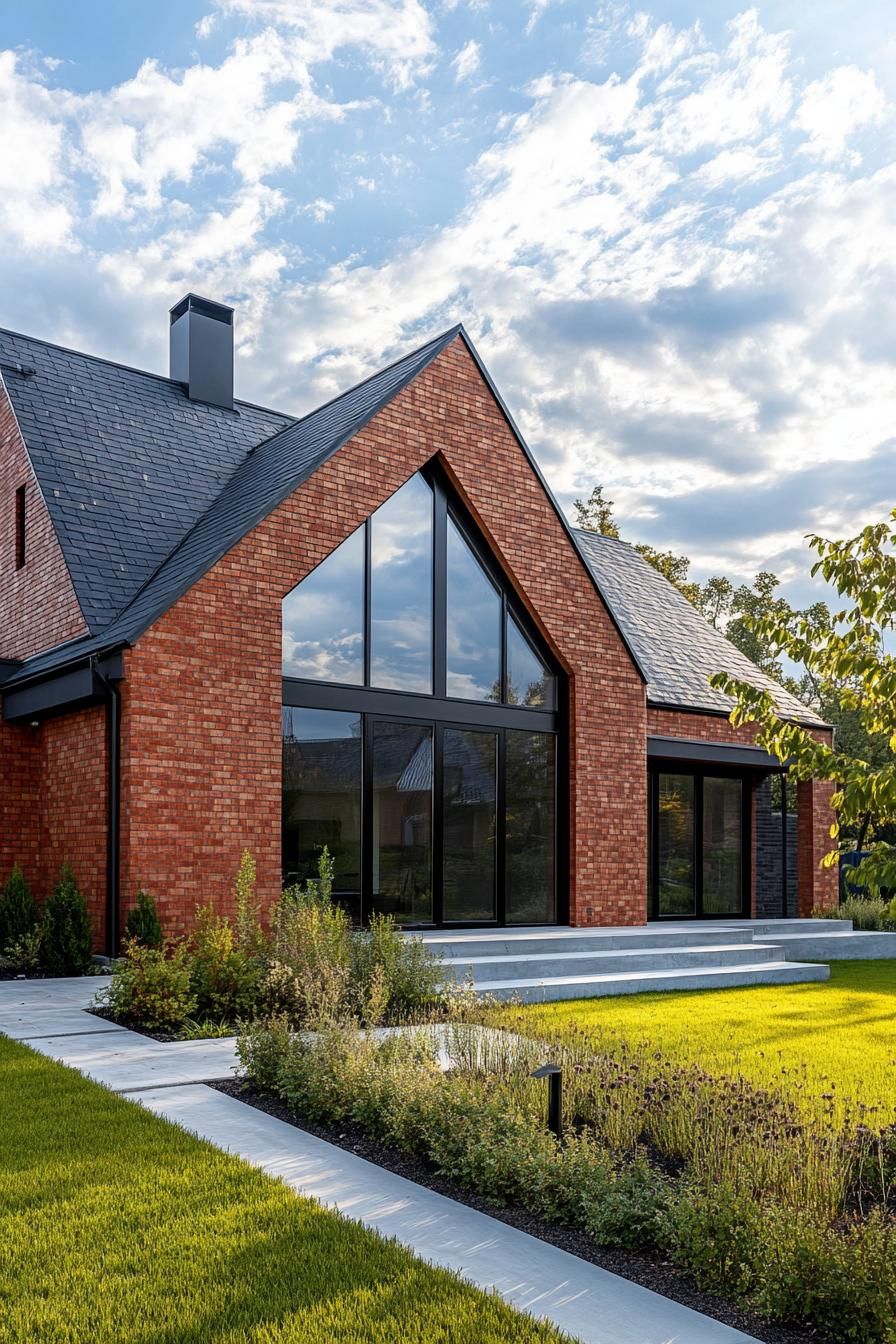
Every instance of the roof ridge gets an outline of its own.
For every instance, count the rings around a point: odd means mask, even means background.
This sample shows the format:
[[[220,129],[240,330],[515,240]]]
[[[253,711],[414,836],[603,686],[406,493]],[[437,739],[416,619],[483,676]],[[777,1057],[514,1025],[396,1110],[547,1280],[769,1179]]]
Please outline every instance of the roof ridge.
[[[242,470],[258,449],[271,444],[284,434],[293,432],[313,416],[349,396],[375,379],[386,374],[401,364],[423,354],[430,346],[446,344],[458,334],[464,331],[462,323],[458,323],[444,332],[403,355],[310,411],[304,416],[279,430],[251,448],[235,466],[217,493],[173,548],[161,560],[127,602],[115,615],[105,628],[107,632],[117,625],[168,563],[189,541],[217,504],[231,484],[238,472]],[[396,396],[401,387],[391,394]]]
[[[80,350],[9,328],[0,327],[0,336],[4,335],[37,344],[62,353],[101,364],[177,387],[183,387],[183,383],[179,380],[155,372],[151,370],[144,369],[86,351]],[[297,419],[295,415],[240,398],[234,398],[234,403],[255,410],[274,415],[278,415],[296,424]]]

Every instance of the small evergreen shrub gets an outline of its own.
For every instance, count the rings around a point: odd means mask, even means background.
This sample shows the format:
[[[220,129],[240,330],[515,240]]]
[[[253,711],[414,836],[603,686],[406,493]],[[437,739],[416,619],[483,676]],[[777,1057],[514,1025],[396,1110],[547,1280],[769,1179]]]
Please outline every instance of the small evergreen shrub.
[[[111,982],[95,998],[95,1005],[106,1010],[113,1019],[138,1024],[153,1030],[176,1032],[196,1010],[196,999],[191,989],[191,964],[187,949],[183,944],[177,944],[166,951],[142,946],[134,939],[126,944],[123,957],[114,963]]]
[[[71,865],[63,864],[59,880],[44,906],[44,925],[41,952],[43,968],[49,976],[70,976],[86,973],[91,961],[91,923],[84,898],[77,885]]]
[[[41,948],[42,944],[42,929],[40,924],[28,933],[9,943],[0,952],[0,978],[11,978],[21,975],[32,977],[40,975],[42,968]]]
[[[10,944],[15,944],[33,934],[39,923],[39,911],[20,864],[15,864],[0,893],[0,952],[4,951]]]
[[[126,941],[135,941],[143,947],[161,949],[163,945],[163,932],[155,903],[151,895],[141,889],[137,894],[137,904],[129,913],[126,924],[125,935]]]

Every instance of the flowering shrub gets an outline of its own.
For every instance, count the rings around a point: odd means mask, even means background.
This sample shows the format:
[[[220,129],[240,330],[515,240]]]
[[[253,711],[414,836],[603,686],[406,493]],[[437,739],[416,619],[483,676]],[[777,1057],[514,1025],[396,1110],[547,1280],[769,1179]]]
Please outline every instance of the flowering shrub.
[[[112,981],[96,995],[96,1005],[106,1010],[113,1018],[167,1032],[176,1032],[182,1024],[196,1009],[196,998],[191,988],[191,964],[187,950],[181,943],[163,950],[141,946],[135,939],[127,943],[124,957],[116,963]]]

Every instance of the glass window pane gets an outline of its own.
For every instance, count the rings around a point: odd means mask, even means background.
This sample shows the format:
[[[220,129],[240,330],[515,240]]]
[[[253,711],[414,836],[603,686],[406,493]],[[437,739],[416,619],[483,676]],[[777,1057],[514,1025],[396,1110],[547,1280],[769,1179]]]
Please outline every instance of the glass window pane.
[[[555,709],[556,697],[555,678],[550,674],[525,637],[514,619],[508,615],[507,626],[507,701],[511,704],[550,709]]]
[[[363,676],[364,531],[362,527],[354,532],[282,600],[282,676],[361,685]]]
[[[556,742],[553,734],[506,731],[506,918],[508,923],[521,924],[551,922],[556,918],[555,887],[555,838],[556,826],[555,771]]]
[[[492,733],[445,729],[443,736],[443,918],[447,921],[488,921],[496,918],[495,858],[496,846],[496,736]]]
[[[447,695],[466,699],[499,701],[501,697],[500,677],[501,599],[452,520],[448,518],[447,540]]]
[[[743,808],[742,781],[736,778],[706,777],[703,784],[703,914],[708,915],[740,915],[743,910]]]
[[[422,477],[415,475],[371,516],[371,685],[432,694],[432,491]]]
[[[658,907],[660,916],[692,916],[695,912],[694,854],[694,776],[660,773],[658,784],[657,836],[658,856]]]
[[[375,911],[392,914],[399,922],[429,922],[432,917],[432,728],[427,726],[378,721],[373,724],[373,863],[372,904]]]
[[[334,863],[334,895],[347,906],[354,921],[360,923],[361,857],[361,720],[358,714],[283,706],[282,717],[283,757],[282,814],[282,860],[284,884],[288,885],[317,875],[319,858],[325,844],[329,850]]]

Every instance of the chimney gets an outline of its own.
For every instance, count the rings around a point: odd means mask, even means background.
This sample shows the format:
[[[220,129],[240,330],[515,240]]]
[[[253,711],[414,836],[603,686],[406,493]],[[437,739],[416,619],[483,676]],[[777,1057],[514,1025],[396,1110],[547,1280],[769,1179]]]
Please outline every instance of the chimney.
[[[229,409],[233,409],[233,308],[189,293],[170,310],[170,378],[184,384],[190,399]]]

